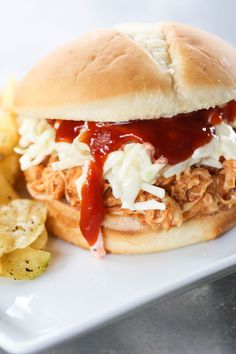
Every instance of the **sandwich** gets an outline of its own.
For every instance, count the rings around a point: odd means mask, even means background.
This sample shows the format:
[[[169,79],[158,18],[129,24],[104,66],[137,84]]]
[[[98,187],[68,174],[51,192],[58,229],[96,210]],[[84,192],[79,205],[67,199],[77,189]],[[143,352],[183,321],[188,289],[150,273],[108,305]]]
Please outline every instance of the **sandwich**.
[[[101,257],[107,252],[124,254],[153,252],[167,250],[213,239],[217,237],[236,223],[236,117],[236,49],[225,41],[207,32],[178,23],[164,22],[157,24],[124,24],[113,29],[97,30],[56,50],[43,59],[22,79],[17,88],[16,105],[20,123],[19,131],[20,141],[16,151],[21,154],[20,163],[25,176],[28,190],[32,197],[45,203],[48,209],[47,225],[50,232],[59,238],[86,249],[90,249],[96,256]]]

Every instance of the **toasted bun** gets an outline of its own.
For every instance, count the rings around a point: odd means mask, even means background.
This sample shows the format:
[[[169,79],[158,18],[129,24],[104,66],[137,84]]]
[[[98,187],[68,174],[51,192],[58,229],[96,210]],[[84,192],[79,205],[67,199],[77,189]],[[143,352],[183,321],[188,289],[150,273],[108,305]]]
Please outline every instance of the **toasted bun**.
[[[236,205],[234,207],[226,211],[210,216],[205,216],[184,222],[180,228],[174,227],[168,231],[158,232],[146,227],[141,228],[135,230],[137,227],[131,217],[129,223],[133,224],[133,231],[130,231],[130,225],[126,231],[119,231],[117,229],[122,223],[121,217],[117,217],[117,223],[111,222],[111,224],[116,224],[116,231],[105,227],[103,231],[105,249],[109,252],[123,254],[147,253],[168,250],[213,239],[217,237],[236,223]],[[53,234],[62,239],[75,245],[87,249],[88,246],[79,229],[79,212],[71,208],[64,203],[57,201],[47,201],[48,213],[48,218],[47,225],[49,229]],[[127,220],[124,221],[122,229],[124,229],[124,225],[128,225]],[[109,215],[106,220],[109,224]]]
[[[109,121],[124,121],[136,119],[149,119],[161,117],[170,117],[179,113],[189,112],[222,104],[236,98],[236,50],[229,44],[213,35],[203,31],[183,24],[165,22],[160,24],[146,25],[139,24],[121,25],[115,29],[99,30],[86,35],[79,39],[55,51],[44,59],[27,74],[18,87],[16,103],[19,114],[25,117],[40,118],[58,118],[78,120]]]

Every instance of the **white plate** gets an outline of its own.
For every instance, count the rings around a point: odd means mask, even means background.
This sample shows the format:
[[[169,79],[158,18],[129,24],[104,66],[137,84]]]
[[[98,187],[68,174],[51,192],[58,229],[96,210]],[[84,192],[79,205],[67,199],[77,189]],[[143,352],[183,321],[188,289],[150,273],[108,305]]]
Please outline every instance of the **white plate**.
[[[47,272],[41,277],[33,281],[25,282],[16,282],[3,279],[0,280],[0,345],[4,350],[14,353],[30,353],[42,349],[76,335],[81,335],[98,327],[152,301],[166,298],[195,285],[200,281],[212,279],[217,275],[230,272],[236,263],[236,229],[233,229],[224,236],[216,240],[182,249],[157,254],[134,256],[122,256],[110,255],[100,261],[92,257],[90,253],[57,240],[52,241],[53,260]]]

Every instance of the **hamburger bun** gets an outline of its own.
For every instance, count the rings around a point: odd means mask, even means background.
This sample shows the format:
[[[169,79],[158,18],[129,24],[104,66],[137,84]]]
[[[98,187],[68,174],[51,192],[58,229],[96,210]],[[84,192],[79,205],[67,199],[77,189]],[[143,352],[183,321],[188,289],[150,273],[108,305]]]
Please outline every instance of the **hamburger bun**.
[[[163,231],[159,232],[154,230],[149,227],[141,227],[140,230],[135,229],[135,223],[133,231],[123,231],[111,229],[104,227],[103,232],[104,246],[107,252],[121,254],[135,254],[148,253],[173,249],[197,243],[214,239],[233,226],[236,222],[236,205],[231,209],[212,215],[195,218],[183,223],[180,227],[173,227],[167,231]],[[89,248],[87,243],[80,231],[79,226],[79,211],[71,208],[63,202],[54,200],[52,201],[46,201],[48,212],[47,227],[52,234],[63,240],[85,249]],[[122,223],[122,217],[117,217],[117,221],[111,220],[113,225],[117,222],[117,226]],[[134,223],[131,216],[125,223],[125,227],[129,223]],[[106,219],[107,226],[109,223],[109,215]]]
[[[88,34],[79,39],[68,44],[49,55],[38,64],[27,74],[18,87],[16,101],[18,113],[24,117],[37,118],[43,118],[47,117],[74,120],[113,121],[126,121],[136,119],[151,119],[161,117],[170,117],[180,113],[189,112],[222,104],[236,98],[236,50],[222,39],[201,30],[177,23],[164,22],[152,25],[133,24],[120,26],[115,29],[99,30]]]
[[[160,117],[171,117],[177,114],[191,112],[224,104],[236,98],[236,49],[221,39],[204,31],[182,24],[166,22],[152,25],[131,24],[119,26],[113,29],[99,30],[88,34],[79,39],[64,46],[46,57],[27,74],[18,87],[16,99],[17,111],[21,118],[39,119],[53,119],[93,121],[128,121],[138,119],[156,119]],[[132,218],[106,216],[103,229],[105,248],[110,253],[141,253],[161,251],[184,246],[194,243],[213,239],[236,223],[236,206],[228,210],[219,212],[213,215],[195,218],[183,223],[181,227],[173,227],[168,231],[157,232],[147,226],[143,227]],[[54,200],[44,200],[48,207],[48,227],[51,232],[62,239],[84,248],[88,246],[79,229],[79,211],[71,208],[63,202]]]

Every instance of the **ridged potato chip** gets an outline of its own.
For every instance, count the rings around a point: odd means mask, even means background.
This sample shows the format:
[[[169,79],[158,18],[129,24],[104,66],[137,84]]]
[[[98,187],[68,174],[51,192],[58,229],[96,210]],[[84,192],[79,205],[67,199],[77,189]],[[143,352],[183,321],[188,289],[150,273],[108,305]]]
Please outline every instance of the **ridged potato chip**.
[[[15,92],[15,82],[12,80],[7,83],[7,84],[4,90],[1,95],[0,116],[0,157],[5,157],[12,153],[15,146],[18,140],[18,134],[16,120],[16,115],[13,108]]]
[[[2,160],[0,160],[0,174],[2,174],[10,184],[11,185],[13,185],[15,182],[19,172],[19,158],[16,153],[12,152],[11,154]]]
[[[12,252],[17,249],[25,248],[34,242],[44,230],[45,228],[44,224],[46,220],[46,207],[43,205],[33,201],[24,199],[14,200],[9,204],[0,206],[0,257],[7,253]]]
[[[45,228],[46,214],[46,207],[41,204],[30,200],[18,199],[18,195],[12,187],[16,181],[19,171],[19,163],[17,154],[13,151],[18,139],[16,119],[14,108],[15,85],[14,81],[9,81],[3,92],[0,93],[0,276],[20,280],[33,279],[43,273],[48,265],[50,257],[50,253],[42,250],[46,247],[48,236]]]
[[[7,180],[4,175],[0,173],[0,204],[7,204],[11,202],[13,200],[18,198],[18,195],[10,184]]]
[[[13,150],[18,140],[18,134],[15,122],[15,118],[11,113],[3,111],[0,111],[0,156],[5,157],[3,156],[8,156]]]

